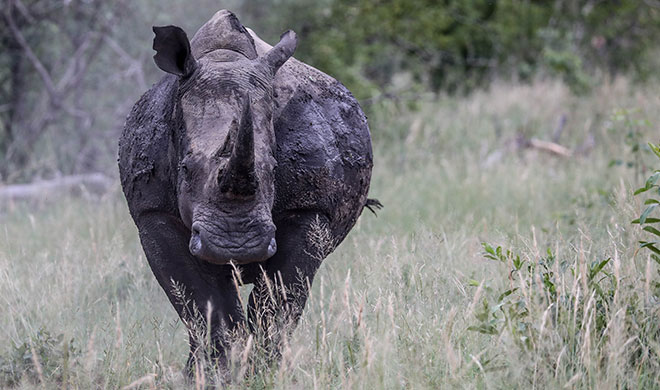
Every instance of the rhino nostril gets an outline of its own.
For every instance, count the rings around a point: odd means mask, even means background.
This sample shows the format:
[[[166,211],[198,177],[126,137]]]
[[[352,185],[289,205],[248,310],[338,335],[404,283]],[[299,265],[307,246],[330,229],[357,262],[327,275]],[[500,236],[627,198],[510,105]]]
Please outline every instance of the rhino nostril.
[[[269,244],[267,251],[268,257],[272,257],[276,252],[277,250],[277,246],[275,238],[272,238]]]
[[[193,255],[197,255],[201,252],[202,248],[202,243],[200,233],[199,225],[197,223],[193,223],[191,230],[191,236],[189,246],[190,251]]]

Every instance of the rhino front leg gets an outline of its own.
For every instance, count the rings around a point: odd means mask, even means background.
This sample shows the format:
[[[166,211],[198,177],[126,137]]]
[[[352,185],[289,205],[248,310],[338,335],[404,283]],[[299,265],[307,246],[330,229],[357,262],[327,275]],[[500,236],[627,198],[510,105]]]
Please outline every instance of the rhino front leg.
[[[327,219],[316,213],[293,214],[278,222],[276,236],[278,247],[276,254],[266,262],[261,275],[257,278],[248,303],[248,323],[251,331],[262,337],[270,361],[279,359],[282,337],[289,334],[295,329],[305,306],[313,279],[323,259],[329,253],[322,248],[332,248],[332,242],[315,242],[314,237],[319,236],[323,237],[323,232],[319,235],[315,230],[327,226]]]
[[[232,332],[243,330],[245,319],[232,278],[231,268],[207,263],[192,256],[189,251],[188,245],[190,233],[179,219],[166,214],[152,213],[140,217],[137,222],[141,242],[149,264],[156,278],[182,320],[188,329],[191,349],[186,368],[190,376],[194,373],[196,360],[202,356],[215,362],[221,367],[226,366],[225,348]],[[200,347],[200,339],[205,340],[205,334],[210,335],[210,351]]]

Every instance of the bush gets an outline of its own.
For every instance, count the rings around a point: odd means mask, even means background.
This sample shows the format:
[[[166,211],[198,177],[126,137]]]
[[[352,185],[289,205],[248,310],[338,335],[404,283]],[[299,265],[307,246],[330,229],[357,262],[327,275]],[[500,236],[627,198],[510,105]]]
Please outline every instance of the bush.
[[[588,387],[593,385],[594,378],[582,377],[585,373],[604,371],[613,366],[630,373],[626,379],[643,387],[656,383],[656,378],[645,377],[648,372],[653,372],[658,357],[656,347],[660,341],[660,317],[655,309],[656,295],[649,302],[642,287],[637,282],[623,279],[612,266],[612,259],[576,260],[561,259],[549,249],[542,258],[526,260],[509,250],[483,243],[484,257],[509,268],[509,280],[502,282],[508,288],[495,288],[473,281],[472,286],[480,286],[486,291],[479,308],[475,312],[476,323],[467,329],[506,340],[522,358],[536,362],[533,367],[522,365],[526,369],[530,369],[529,378],[542,378],[545,384],[552,383],[552,377],[543,378],[550,371],[575,380]],[[485,370],[502,364],[501,358],[482,359]]]
[[[645,208],[640,217],[632,221],[633,224],[639,224],[645,232],[652,234],[652,238],[647,241],[639,241],[640,249],[646,249],[649,253],[650,258],[660,265],[660,218],[652,216],[657,214],[657,208],[660,203],[660,169],[656,169],[649,177],[646,181],[644,186],[635,191],[633,195],[639,195],[645,193],[652,194],[644,201]],[[660,159],[660,146],[649,143],[650,148],[656,156]],[[655,290],[655,296],[660,300],[660,281],[654,281],[653,286]]]
[[[466,91],[485,85],[494,75],[529,80],[539,73],[549,73],[560,77],[578,93],[586,92],[592,83],[591,77],[600,74],[613,75],[623,72],[633,72],[642,79],[654,74],[653,58],[657,43],[653,38],[660,32],[660,10],[647,2],[632,0],[609,2],[518,1],[456,0],[440,2],[425,0],[326,0],[310,5],[304,0],[288,0],[271,4],[273,12],[266,12],[262,4],[255,6],[245,2],[240,15],[273,41],[284,28],[295,28],[303,38],[296,56],[342,80],[360,98],[367,98],[376,91],[389,88],[397,74],[409,73],[415,82],[430,90]]]
[[[42,329],[38,333],[22,343],[13,345],[12,349],[4,356],[0,356],[0,385],[5,386],[16,386],[24,378],[36,383],[45,381],[61,383],[66,387],[72,362],[81,354],[73,345],[73,340],[65,340],[63,335],[53,336],[47,331]]]

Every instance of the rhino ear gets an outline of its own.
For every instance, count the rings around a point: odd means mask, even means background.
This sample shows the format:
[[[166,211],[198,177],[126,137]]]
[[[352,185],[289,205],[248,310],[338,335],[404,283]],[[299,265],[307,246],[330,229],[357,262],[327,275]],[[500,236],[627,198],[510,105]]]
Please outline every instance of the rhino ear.
[[[280,42],[262,56],[261,59],[267,66],[271,70],[273,75],[277,72],[277,71],[293,54],[297,45],[297,37],[294,31],[288,30],[280,37]]]
[[[153,48],[156,52],[153,58],[157,66],[163,71],[183,77],[190,76],[194,71],[197,65],[195,60],[191,52],[190,44],[187,35],[180,27],[174,26],[170,26],[158,27],[154,26],[153,31],[155,35],[153,43]]]

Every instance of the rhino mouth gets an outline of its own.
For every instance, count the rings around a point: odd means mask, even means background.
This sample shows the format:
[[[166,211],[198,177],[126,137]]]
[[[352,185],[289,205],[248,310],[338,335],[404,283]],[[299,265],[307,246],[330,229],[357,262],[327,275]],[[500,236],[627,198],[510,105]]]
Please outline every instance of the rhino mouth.
[[[191,227],[191,236],[189,244],[189,251],[196,257],[214,264],[227,264],[232,261],[241,264],[264,261],[273,256],[277,250],[274,227],[261,232],[232,233],[225,236],[213,233],[205,224],[198,222],[194,222]]]

